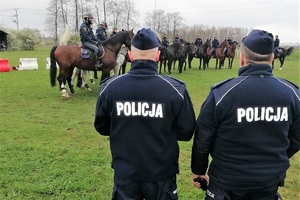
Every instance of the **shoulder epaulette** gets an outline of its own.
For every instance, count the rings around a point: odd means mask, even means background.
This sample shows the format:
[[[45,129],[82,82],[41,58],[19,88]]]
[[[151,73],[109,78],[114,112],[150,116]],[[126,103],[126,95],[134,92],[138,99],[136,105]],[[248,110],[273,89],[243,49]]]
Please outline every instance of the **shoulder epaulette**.
[[[212,89],[216,88],[224,84],[225,83],[226,83],[233,79],[234,78],[229,78],[229,79],[222,81],[213,85],[211,88]]]

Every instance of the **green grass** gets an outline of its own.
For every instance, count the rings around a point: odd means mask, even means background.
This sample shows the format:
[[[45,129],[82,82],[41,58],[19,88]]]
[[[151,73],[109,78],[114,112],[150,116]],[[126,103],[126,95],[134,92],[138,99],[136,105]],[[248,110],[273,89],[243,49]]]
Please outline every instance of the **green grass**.
[[[90,85],[92,92],[75,88],[77,93],[66,101],[61,99],[58,87],[50,88],[49,71],[45,69],[46,65],[46,59],[49,55],[50,49],[39,49],[38,51],[18,52],[0,52],[0,58],[8,58],[10,66],[17,66],[20,58],[33,57],[38,58],[39,69],[34,71],[15,71],[0,73],[0,118],[1,122],[0,131],[0,199],[95,199],[106,200],[111,198],[113,171],[110,166],[111,160],[108,138],[99,135],[93,128],[94,113],[95,105],[99,90],[99,82],[95,85]],[[215,60],[211,60],[209,70],[198,70],[198,59],[194,59],[193,68],[185,70],[182,75],[173,70],[172,76],[185,81],[189,90],[194,105],[196,116],[212,85],[225,79],[237,76],[238,64],[238,58],[234,62],[233,69],[214,70]],[[188,142],[180,142],[180,173],[178,177],[178,185],[179,197],[184,200],[203,199],[204,193],[192,185],[191,181],[190,160],[191,147],[192,141]],[[300,178],[299,174],[300,166],[300,154],[298,153],[291,161],[291,166],[288,172],[285,187],[280,189],[283,199],[290,200],[299,200]],[[296,51],[286,59],[283,70],[279,70],[279,61],[275,62],[274,74],[292,81],[299,86],[299,69],[300,51]]]

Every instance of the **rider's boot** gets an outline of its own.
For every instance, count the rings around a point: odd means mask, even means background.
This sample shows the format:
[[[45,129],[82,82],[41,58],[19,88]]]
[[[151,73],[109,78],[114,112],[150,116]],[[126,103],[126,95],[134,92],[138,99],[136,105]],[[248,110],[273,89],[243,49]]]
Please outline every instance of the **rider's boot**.
[[[102,69],[103,65],[102,63],[99,63],[98,55],[96,53],[95,55],[95,59],[96,63],[95,66],[95,70],[98,71]]]

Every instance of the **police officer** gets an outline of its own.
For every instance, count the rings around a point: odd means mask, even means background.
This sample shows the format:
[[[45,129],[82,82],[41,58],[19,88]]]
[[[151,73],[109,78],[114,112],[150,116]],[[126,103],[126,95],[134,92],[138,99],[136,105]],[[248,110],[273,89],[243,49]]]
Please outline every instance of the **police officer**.
[[[164,34],[162,38],[162,44],[164,47],[168,47],[169,46],[169,42],[166,36],[166,34]]]
[[[110,36],[111,37],[117,33],[118,31],[119,30],[115,27],[114,27],[112,32]]]
[[[106,31],[107,27],[107,23],[102,21],[103,22],[100,22],[99,26],[96,31],[96,35],[98,40],[101,41],[103,41],[107,39],[107,35]]]
[[[214,37],[214,41],[213,39],[211,43],[212,44],[212,48],[210,50],[209,54],[211,55],[215,50],[215,49],[219,47],[219,44],[220,46],[218,39],[217,41],[217,37]]]
[[[195,118],[192,103],[185,85],[182,81],[175,79],[171,77],[158,75],[158,68],[157,63],[159,56],[159,43],[155,34],[150,28],[143,28],[137,32],[133,39],[129,56],[132,61],[132,66],[129,72],[122,76],[112,77],[101,83],[100,94],[96,106],[94,126],[100,134],[110,136],[110,144],[112,155],[112,166],[114,170],[114,182],[113,195],[112,199],[116,200],[125,199],[157,199],[161,200],[170,199],[177,199],[177,192],[176,175],[179,169],[178,163],[179,149],[177,140],[187,141],[191,139],[193,135],[195,124]]]
[[[279,49],[280,41],[278,37],[278,35],[275,36],[274,45],[274,51],[275,55],[279,57],[279,54],[278,56],[279,52]]]
[[[212,87],[210,92],[200,111],[197,122],[192,151],[191,167],[193,174],[193,178],[201,177],[207,180],[209,175],[209,183],[206,194],[206,200],[242,199],[253,200],[273,200],[278,198],[277,192],[278,186],[282,184],[289,166],[289,159],[300,149],[300,93],[298,87],[289,81],[276,77],[272,73],[271,65],[273,58],[273,35],[263,30],[252,30],[242,41],[241,45],[239,77],[227,80]],[[212,159],[206,176],[209,154]],[[194,182],[196,188],[202,185]]]
[[[201,37],[199,33],[196,39],[195,38],[195,43],[194,44],[196,48],[196,52],[195,55],[197,55],[200,47],[203,43]]]
[[[228,36],[227,40],[226,40],[228,44],[228,46],[231,46],[233,42],[230,36]],[[226,45],[223,51],[223,52],[226,56],[228,49],[228,48]]]
[[[95,70],[99,70],[101,67],[101,65],[99,63],[99,56],[98,58],[99,47],[98,49],[99,42],[96,38],[92,30],[92,28],[93,18],[91,14],[85,14],[83,17],[83,22],[80,27],[80,38],[82,45],[90,49],[94,52],[94,58],[96,62],[95,66]]]
[[[173,44],[176,43],[180,43],[181,45],[180,37],[178,33],[176,33],[174,39],[173,40]]]

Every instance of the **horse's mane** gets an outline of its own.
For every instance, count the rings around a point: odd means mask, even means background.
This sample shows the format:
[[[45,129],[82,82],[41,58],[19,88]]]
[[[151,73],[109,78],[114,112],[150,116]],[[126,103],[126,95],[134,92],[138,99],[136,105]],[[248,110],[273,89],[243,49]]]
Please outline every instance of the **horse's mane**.
[[[128,31],[120,31],[118,32],[112,36],[108,38],[104,41],[101,43],[104,45],[109,44],[107,43],[114,45],[120,42],[121,41],[120,39],[122,39],[122,41],[124,41],[128,34]]]

